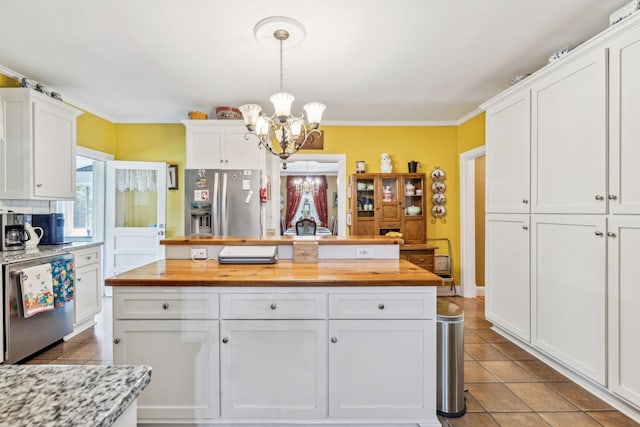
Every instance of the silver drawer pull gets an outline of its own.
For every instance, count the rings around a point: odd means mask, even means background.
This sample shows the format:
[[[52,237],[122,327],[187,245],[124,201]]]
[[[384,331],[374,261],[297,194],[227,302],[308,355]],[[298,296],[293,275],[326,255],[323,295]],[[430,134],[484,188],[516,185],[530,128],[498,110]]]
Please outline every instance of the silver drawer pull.
[[[605,199],[604,198],[602,195],[596,195],[595,198],[595,200],[601,201]]]
[[[616,233],[612,232],[608,232],[607,235],[608,236],[614,238],[616,237]]]
[[[331,337],[331,342],[333,343],[337,343],[337,337]]]
[[[523,225],[522,228],[524,230],[528,230],[528,226],[527,225]]]
[[[423,258],[419,258],[419,262],[422,262],[420,263],[425,262],[425,259]]]
[[[224,337],[222,340],[222,342],[226,344],[226,342],[227,344],[229,340],[228,337]]]
[[[599,231],[595,231],[594,235],[595,234],[597,236],[603,236],[603,232]]]
[[[86,256],[85,258],[86,260],[90,260],[93,258],[90,256]]]
[[[271,309],[274,310],[277,308],[277,304],[276,303],[272,303],[270,306]]]
[[[379,303],[381,304],[378,304],[378,308],[381,310],[383,310],[385,307],[383,303]]]
[[[522,202],[524,204],[528,204],[528,200],[527,199],[523,199]]]
[[[114,344],[119,344],[121,340],[119,339],[121,338],[117,338],[117,337],[113,340]]]
[[[166,310],[169,309],[170,305],[168,303],[164,303],[162,306],[162,308]]]
[[[611,200],[617,200],[617,196],[615,195],[608,195],[608,199]]]

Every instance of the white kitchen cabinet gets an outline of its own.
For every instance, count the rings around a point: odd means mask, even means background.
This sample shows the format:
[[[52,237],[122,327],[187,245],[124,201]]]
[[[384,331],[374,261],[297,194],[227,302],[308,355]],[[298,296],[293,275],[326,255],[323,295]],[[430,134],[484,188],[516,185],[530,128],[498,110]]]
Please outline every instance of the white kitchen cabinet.
[[[75,277],[74,320],[74,331],[76,332],[89,326],[94,324],[95,315],[101,311],[102,307],[102,287],[101,246],[74,251]]]
[[[606,218],[600,215],[533,215],[532,220],[532,335],[531,340],[536,347],[602,385],[606,385],[606,291]]]
[[[242,121],[228,120],[182,120],[186,130],[186,169],[242,169],[263,170],[265,166],[264,154],[265,150],[258,147],[257,141],[254,137],[244,138],[247,131]]]
[[[486,213],[529,213],[530,187],[530,89],[526,87],[489,107],[486,114],[486,139],[491,142],[487,145],[486,192]]]
[[[640,264],[637,259],[640,252],[640,217],[620,216],[614,216],[609,218],[608,237],[608,269],[609,347],[609,387],[613,392],[640,407],[640,371],[637,365],[640,346],[638,339],[638,331],[640,327],[640,312],[637,305],[640,300],[640,289],[638,282],[640,275]]]
[[[640,110],[640,82],[638,78],[640,74],[640,29],[636,29],[613,41],[609,49],[610,70],[609,75],[609,124],[609,205],[610,213],[617,214],[640,214],[640,169],[638,165],[640,158],[640,144],[638,144],[638,135],[640,135],[640,121],[638,117]]]
[[[486,300],[485,315],[487,319],[526,341],[530,340],[530,307],[531,303],[530,270],[530,216],[521,214],[488,214],[486,218],[486,283],[490,284],[486,290]]]
[[[435,411],[435,401],[424,396],[434,396],[436,391],[436,355],[435,351],[436,329],[434,320],[386,320],[329,320],[329,415],[333,418],[379,420],[386,419],[428,419]]]
[[[24,88],[2,88],[0,92],[5,120],[5,134],[0,146],[0,198],[11,199],[35,199],[52,200],[75,199],[75,179],[76,118],[81,111],[37,92]]]
[[[531,196],[533,213],[606,213],[607,205],[607,49],[599,48],[588,53],[569,59],[552,72],[532,84],[532,169]]]
[[[118,320],[114,321],[113,335],[114,339],[114,365],[147,365],[152,367],[152,380],[138,399],[138,422],[195,422],[219,417],[219,367],[218,320]]]
[[[323,418],[327,416],[327,339],[326,320],[221,320],[220,325],[221,345],[220,349],[221,391],[221,417],[226,418],[261,418],[282,419]]]

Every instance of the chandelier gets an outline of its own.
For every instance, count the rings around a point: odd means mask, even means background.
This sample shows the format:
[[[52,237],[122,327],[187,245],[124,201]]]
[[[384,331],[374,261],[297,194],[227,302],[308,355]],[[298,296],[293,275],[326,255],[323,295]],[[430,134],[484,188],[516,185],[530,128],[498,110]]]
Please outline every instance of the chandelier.
[[[319,188],[318,178],[307,176],[303,178],[301,176],[294,181],[297,193],[304,193],[317,192]]]
[[[262,107],[257,104],[246,104],[239,107],[244,119],[244,123],[249,132],[244,136],[247,140],[251,137],[257,137],[259,145],[264,147],[271,153],[281,159],[283,169],[287,169],[287,159],[293,154],[297,152],[314,136],[320,137],[319,126],[323,112],[327,106],[318,102],[310,102],[303,106],[306,113],[307,122],[305,122],[303,113],[296,117],[290,113],[294,98],[292,94],[284,92],[283,85],[283,42],[289,39],[290,33],[286,29],[278,28],[273,33],[273,37],[279,42],[280,52],[280,92],[273,95],[270,99],[274,107],[274,113],[269,116],[262,113]],[[273,25],[274,18],[267,18],[257,24],[254,31],[257,35],[259,28],[264,22]],[[301,28],[301,24],[289,18],[279,17],[276,18],[287,24],[294,23]]]

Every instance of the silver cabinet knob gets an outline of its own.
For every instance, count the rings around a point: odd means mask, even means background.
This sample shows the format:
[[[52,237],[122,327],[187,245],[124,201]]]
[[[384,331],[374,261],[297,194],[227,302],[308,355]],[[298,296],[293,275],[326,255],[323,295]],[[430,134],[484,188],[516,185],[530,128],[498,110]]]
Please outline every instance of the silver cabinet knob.
[[[383,303],[379,303],[381,304],[378,304],[378,308],[381,310],[383,310],[385,307]]]
[[[79,276],[76,280],[77,282],[81,282],[82,280],[81,276],[80,278]]]
[[[612,232],[607,232],[607,236],[610,237],[614,238],[616,237],[616,233]]]
[[[331,337],[331,342],[333,343],[337,343],[337,337]]]
[[[222,340],[222,342],[226,344],[226,342],[227,344],[229,340],[228,337],[224,337]]]
[[[595,231],[595,235],[598,236],[603,236],[603,232],[599,231]]]
[[[419,262],[421,263],[425,262],[425,259],[423,258],[419,258]]]
[[[274,310],[277,308],[277,304],[276,303],[272,303],[270,306],[271,309]]]
[[[596,200],[600,201],[604,200],[604,197],[601,195],[596,195],[595,198]]]
[[[113,343],[115,344],[119,344],[121,340],[119,339],[121,338],[117,338],[117,337],[113,339]]]
[[[528,230],[529,227],[527,225],[523,225],[522,228],[524,230]]]
[[[528,204],[529,200],[528,202],[528,199],[523,199],[522,202],[524,204]]]
[[[170,305],[168,303],[164,303],[162,306],[163,309],[165,310],[169,309]]]
[[[36,183],[36,187],[40,188],[44,185],[42,183],[38,183],[37,185]]]
[[[611,200],[617,200],[617,196],[615,195],[608,195],[608,199]]]

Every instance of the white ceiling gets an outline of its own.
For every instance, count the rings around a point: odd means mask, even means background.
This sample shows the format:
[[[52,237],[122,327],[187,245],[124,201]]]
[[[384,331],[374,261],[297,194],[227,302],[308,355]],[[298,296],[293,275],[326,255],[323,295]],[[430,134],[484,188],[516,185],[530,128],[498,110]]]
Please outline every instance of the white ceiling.
[[[294,111],[313,99],[326,103],[325,122],[455,122],[472,113],[483,102],[508,87],[512,76],[535,71],[545,65],[550,53],[571,44],[578,44],[608,27],[608,15],[629,0],[175,0],[44,0],[20,1],[0,0],[0,72],[16,76],[27,76],[62,94],[65,100],[117,123],[132,122],[172,123],[187,118],[188,110],[210,111],[217,106],[261,103],[267,112],[272,110],[267,98],[279,90],[278,46],[261,44],[253,37],[253,26],[264,17],[279,15],[293,18],[304,24],[308,36],[299,46],[284,50],[284,88],[295,95]]]

